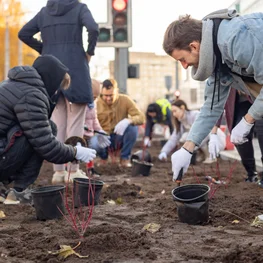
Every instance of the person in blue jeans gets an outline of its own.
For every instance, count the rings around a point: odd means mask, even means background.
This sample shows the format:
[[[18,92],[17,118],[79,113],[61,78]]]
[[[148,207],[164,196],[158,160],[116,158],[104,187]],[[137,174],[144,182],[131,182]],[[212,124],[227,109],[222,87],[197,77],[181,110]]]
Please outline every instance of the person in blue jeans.
[[[100,164],[106,164],[109,156],[114,157],[115,161],[117,160],[116,155],[120,150],[120,166],[127,167],[131,167],[131,164],[129,160],[132,149],[136,141],[138,134],[138,125],[144,124],[145,118],[143,112],[139,109],[134,101],[127,95],[123,94],[119,94],[117,82],[113,79],[107,79],[102,84],[101,94],[97,100],[97,117],[102,128],[110,137],[111,141],[111,145],[105,149],[100,149],[94,148],[98,150],[97,153],[101,159]],[[93,148],[93,145],[89,146]]]
[[[120,159],[123,160],[129,160],[131,153],[133,147],[135,143],[138,136],[138,128],[137,126],[129,125],[126,129],[123,135],[119,135],[114,133],[110,134],[111,145],[109,147],[105,148],[96,148],[97,153],[99,157],[103,160],[107,160],[110,153],[111,153],[115,156],[118,151],[120,151]],[[126,164],[121,166],[131,167],[130,166],[132,165],[128,162],[126,162]],[[96,147],[90,147],[94,149]]]

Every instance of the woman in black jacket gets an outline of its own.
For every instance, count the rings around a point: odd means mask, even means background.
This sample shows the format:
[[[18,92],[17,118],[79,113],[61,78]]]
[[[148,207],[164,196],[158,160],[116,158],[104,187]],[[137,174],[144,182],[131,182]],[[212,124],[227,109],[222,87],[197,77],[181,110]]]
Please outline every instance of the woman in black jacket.
[[[14,189],[15,193],[23,191],[37,179],[43,160],[55,163],[65,163],[73,161],[75,159],[87,162],[95,158],[96,152],[93,150],[79,146],[73,147],[60,142],[56,138],[54,134],[56,129],[55,124],[51,124],[50,118],[60,92],[68,88],[70,82],[70,78],[67,67],[56,58],[50,55],[37,57],[32,67],[28,66],[20,66],[12,68],[8,74],[8,80],[4,81],[0,84],[0,181],[4,186],[14,181]]]

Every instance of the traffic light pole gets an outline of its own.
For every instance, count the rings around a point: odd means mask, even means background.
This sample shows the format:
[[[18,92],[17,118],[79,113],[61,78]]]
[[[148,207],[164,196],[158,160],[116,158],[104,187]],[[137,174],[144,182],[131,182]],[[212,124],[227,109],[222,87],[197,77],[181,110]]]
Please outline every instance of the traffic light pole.
[[[128,58],[129,54],[128,52],[128,48],[115,48],[115,52],[114,71],[114,76],[118,84],[119,89],[120,93],[128,94],[127,93],[127,88],[128,68]]]

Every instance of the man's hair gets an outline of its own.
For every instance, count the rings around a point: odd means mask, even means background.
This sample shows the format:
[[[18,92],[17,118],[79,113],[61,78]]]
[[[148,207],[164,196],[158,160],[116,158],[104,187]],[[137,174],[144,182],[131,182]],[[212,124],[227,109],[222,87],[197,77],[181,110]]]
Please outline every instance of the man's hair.
[[[186,15],[171,23],[166,30],[165,35],[164,33],[163,47],[164,51],[169,55],[173,54],[172,53],[175,49],[191,51],[189,44],[194,41],[201,43],[202,31],[202,21],[191,18],[190,15]]]
[[[118,85],[116,81],[117,80],[111,79],[107,79],[103,81],[102,84],[102,89],[105,88],[108,90],[112,88],[115,89],[119,90],[118,89]]]

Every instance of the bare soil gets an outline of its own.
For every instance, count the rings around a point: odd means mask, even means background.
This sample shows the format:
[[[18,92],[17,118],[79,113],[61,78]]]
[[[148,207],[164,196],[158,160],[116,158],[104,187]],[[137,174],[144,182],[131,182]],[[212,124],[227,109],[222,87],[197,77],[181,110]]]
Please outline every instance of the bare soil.
[[[51,263],[60,262],[74,263],[79,262],[129,263],[154,262],[162,263],[177,262],[186,262],[191,263],[202,262],[245,263],[256,262],[263,262],[263,228],[257,228],[249,225],[257,215],[263,214],[263,189],[255,184],[244,182],[245,172],[241,164],[237,163],[229,184],[218,188],[213,197],[209,202],[209,221],[201,225],[189,225],[178,221],[177,208],[172,196],[171,191],[177,186],[172,180],[171,165],[170,161],[163,163],[156,158],[161,146],[155,143],[150,149],[154,165],[149,176],[131,177],[131,168],[122,169],[115,164],[109,164],[105,167],[98,167],[97,170],[103,174],[101,178],[105,183],[100,198],[99,205],[95,207],[92,219],[84,238],[76,251],[82,255],[89,255],[89,258],[79,258],[73,255],[61,261],[56,255],[51,255],[47,252],[59,249],[59,245],[69,245],[73,247],[78,244],[79,238],[64,218],[55,220],[41,221],[36,219],[35,209],[29,205],[6,205],[0,204],[0,208],[6,215],[6,219],[0,219],[0,262],[40,263],[45,262]],[[183,179],[182,184],[201,183],[206,184],[205,175],[217,177],[216,164],[206,165],[200,164],[193,166],[195,173],[191,167]],[[34,187],[51,184],[52,164],[45,162],[42,168],[41,173]],[[220,180],[228,181],[230,168],[234,165],[234,161],[227,161],[219,160]],[[154,233],[143,230],[143,226],[150,223],[160,224],[160,230]],[[109,200],[115,200],[117,205],[109,204]]]

